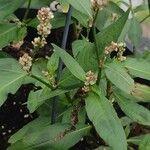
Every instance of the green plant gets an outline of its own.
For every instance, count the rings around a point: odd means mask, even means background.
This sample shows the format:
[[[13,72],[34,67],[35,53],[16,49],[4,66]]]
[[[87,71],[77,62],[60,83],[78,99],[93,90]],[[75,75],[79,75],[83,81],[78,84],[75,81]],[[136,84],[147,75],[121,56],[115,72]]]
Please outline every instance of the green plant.
[[[96,134],[104,140],[107,146],[106,149],[119,150],[126,150],[132,146],[131,143],[139,146],[140,150],[148,149],[150,147],[149,143],[149,134],[143,136],[145,138],[137,137],[128,137],[130,132],[130,123],[135,122],[146,126],[150,126],[150,111],[140,103],[150,103],[150,87],[135,82],[133,78],[138,77],[145,79],[150,80],[150,70],[149,55],[145,56],[144,54],[130,56],[126,58],[123,54],[125,50],[124,40],[127,32],[134,46],[137,47],[141,36],[141,28],[140,24],[137,20],[135,13],[140,7],[134,8],[130,5],[128,10],[125,13],[116,3],[112,1],[102,5],[90,0],[60,0],[61,5],[65,7],[69,5],[73,6],[72,15],[72,20],[67,24],[74,24],[76,39],[72,44],[72,56],[65,51],[65,44],[61,48],[54,44],[52,44],[54,51],[52,55],[47,59],[40,59],[36,60],[34,57],[38,50],[46,44],[46,39],[52,28],[54,29],[65,26],[65,13],[58,12],[53,15],[49,8],[45,8],[51,1],[43,0],[42,2],[37,0],[34,1],[30,0],[26,1],[26,5],[24,1],[12,0],[4,1],[0,0],[0,18],[1,22],[0,27],[0,49],[6,46],[11,42],[16,43],[23,40],[27,33],[27,27],[30,26],[37,28],[39,37],[35,38],[33,42],[34,47],[30,55],[26,53],[18,61],[6,55],[2,52],[0,54],[0,106],[4,103],[7,97],[8,93],[15,93],[22,84],[30,83],[34,83],[36,87],[41,87],[37,90],[31,91],[27,102],[27,106],[31,113],[35,111],[39,112],[39,117],[21,129],[8,140],[11,144],[8,150],[32,149],[57,150],[66,150],[70,148],[86,136],[93,136],[91,131],[96,129]],[[18,7],[28,7],[24,18],[21,22],[13,13]],[[38,17],[33,19],[27,19],[29,8],[39,8],[44,7],[38,15]],[[120,113],[114,106],[120,107],[125,115],[120,117]],[[53,124],[51,125],[49,114],[51,108],[54,114],[51,119]],[[128,17],[130,12],[132,12],[133,18],[129,20]],[[133,30],[128,32],[130,23],[132,24]],[[55,108],[56,102],[59,103],[59,111]],[[86,30],[87,35],[81,33],[82,29]],[[117,54],[112,56],[113,51]],[[61,66],[63,61],[65,67]],[[68,35],[67,31],[64,35]],[[98,148],[103,150],[103,147]],[[51,102],[54,97],[53,103]]]

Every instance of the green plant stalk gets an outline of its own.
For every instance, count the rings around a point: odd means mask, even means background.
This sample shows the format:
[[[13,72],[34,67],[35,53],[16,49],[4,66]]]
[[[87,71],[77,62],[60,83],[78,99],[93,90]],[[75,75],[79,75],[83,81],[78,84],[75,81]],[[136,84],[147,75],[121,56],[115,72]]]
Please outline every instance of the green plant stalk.
[[[28,0],[28,4],[27,7],[23,20],[26,20],[28,15],[31,3],[32,0]]]

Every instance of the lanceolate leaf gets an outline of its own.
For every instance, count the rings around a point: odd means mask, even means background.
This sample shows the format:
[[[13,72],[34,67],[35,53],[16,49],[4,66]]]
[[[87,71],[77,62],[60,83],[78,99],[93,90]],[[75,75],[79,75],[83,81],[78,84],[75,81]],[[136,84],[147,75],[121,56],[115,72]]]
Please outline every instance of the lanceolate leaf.
[[[97,87],[96,87],[92,89],[94,91],[91,91],[85,101],[87,114],[89,118],[92,122],[95,127],[95,128],[98,133],[113,150],[127,150],[127,146],[125,134],[123,128],[119,119],[112,105],[102,94],[99,88]]]
[[[114,13],[118,16],[116,17],[120,17],[124,12],[117,4],[111,1],[110,1],[108,5],[106,7],[99,11],[98,15],[97,16],[96,22],[96,26],[100,31],[104,28],[113,23],[115,21],[112,21],[112,14]]]
[[[75,9],[74,8],[72,15],[72,17],[79,21],[82,26],[84,27],[88,27],[89,21],[89,16],[86,14],[82,13],[82,12]]]
[[[140,24],[136,19],[134,16],[131,20],[130,27],[130,29],[128,33],[129,38],[132,42],[133,45],[137,47],[138,46],[139,46],[142,35],[142,28]]]
[[[143,134],[138,136],[132,137],[131,137],[126,141],[129,143],[131,143],[135,145],[140,145],[140,144],[145,137],[150,136],[150,134]]]
[[[132,95],[139,99],[140,101],[145,102],[150,102],[150,86],[147,86],[142,84],[136,83],[135,86],[134,91],[133,89]]]
[[[92,9],[91,5],[91,1],[89,0],[74,0],[76,1],[72,0],[67,0],[68,2],[69,3],[76,9],[81,12],[87,15],[91,18],[92,18],[92,10],[91,7]]]
[[[18,28],[16,24],[14,23],[8,23],[6,24],[0,24],[0,48],[2,48],[8,45],[10,42],[15,41],[22,40],[26,34],[26,29],[25,27],[21,28]]]
[[[4,19],[6,17],[11,14],[17,9],[24,3],[24,0],[0,0],[0,20]]]
[[[112,41],[117,42],[118,39],[121,33],[128,18],[128,17],[130,10],[129,10],[121,16],[116,22],[106,28],[96,35],[96,38],[99,49],[99,53],[103,53],[102,52],[106,46],[108,46]]]
[[[72,113],[75,109],[72,107],[68,108],[63,114],[62,121],[62,123],[70,123],[71,119],[72,119],[71,116]],[[78,113],[78,117],[77,115],[78,119],[78,123],[76,124],[85,124],[86,118],[86,112],[84,106],[82,109],[81,107]]]
[[[91,127],[89,126],[82,125],[78,126],[76,130],[72,131],[70,131],[63,136],[63,132],[64,134],[68,128],[69,130],[70,126],[69,124],[56,124],[54,125],[48,126],[43,129],[45,130],[41,130],[34,132],[30,132],[32,133],[27,136],[26,136],[21,140],[19,141],[21,142],[23,146],[21,149],[24,150],[32,149],[45,150],[51,150],[49,149],[56,150],[66,150],[70,148],[76,144],[83,136],[87,135]],[[8,150],[14,150],[14,149],[12,144],[12,147],[13,149],[9,148]],[[20,150],[19,147],[15,146],[17,147],[15,150]],[[17,146],[17,143],[13,144],[15,145],[16,144]],[[19,145],[19,142],[18,143]]]
[[[144,125],[149,125],[150,127],[150,111],[144,107],[138,104],[131,99],[130,98],[130,97],[122,95],[120,92],[115,92],[114,95],[115,93],[116,100],[121,108],[127,116],[129,116],[132,120],[136,122]]]
[[[59,89],[52,91],[51,92],[50,88],[46,87],[42,89],[34,92],[32,92],[34,91],[30,92],[27,104],[27,106],[30,112],[32,113],[47,100],[49,100],[53,97],[63,94],[67,92],[67,90],[63,90]]]
[[[149,150],[150,148],[150,134],[148,134],[144,137],[145,138],[141,140],[143,141],[141,141],[139,146],[139,150]]]
[[[63,71],[61,78],[58,84],[59,87],[63,89],[73,89],[83,86],[83,82],[82,82],[77,78],[73,75],[71,73],[67,68],[64,68]]]
[[[128,58],[127,59],[125,62],[125,67],[126,67],[130,74],[134,75],[136,77],[140,77],[145,79],[150,80],[150,62],[144,60],[144,59]]]
[[[76,59],[80,65],[81,66],[82,66],[85,71],[90,71],[88,70],[96,71],[98,68],[97,58],[96,55],[95,46],[94,44],[89,42],[85,40],[78,40],[76,41],[72,44],[74,56],[76,56]]]
[[[5,52],[1,51],[0,52],[0,59],[3,58],[12,58],[12,56]]]
[[[114,61],[115,62],[107,63],[105,66],[105,72],[107,77],[114,85],[122,90],[127,93],[131,93],[134,87],[134,80],[127,74],[125,70],[121,65],[118,61],[118,63]]]
[[[112,148],[104,146],[101,146],[99,147],[93,150],[112,150]]]
[[[10,137],[9,142],[10,143],[12,144],[17,142],[18,141],[19,141],[25,137],[26,136],[32,133],[31,132],[31,131],[34,132],[41,130],[50,125],[50,121],[49,117],[40,117],[32,121],[26,125],[13,135]]]
[[[15,59],[9,58],[3,58],[1,59],[0,60],[0,86],[1,84],[0,89],[0,107],[3,104],[7,97],[7,94],[10,93],[14,94],[21,85],[23,83],[25,76],[26,78],[27,73],[22,70],[20,65],[19,64]]]
[[[59,62],[59,58],[58,55],[54,54],[56,53],[54,52],[49,59],[47,65],[47,69],[51,74],[55,74],[56,71],[58,67]]]
[[[78,63],[79,62],[76,62],[74,58],[65,51],[54,44],[53,43],[54,50],[55,48],[56,54],[60,57],[61,57],[62,60],[71,73],[80,80],[83,81],[85,80],[85,72]]]
[[[42,7],[46,7],[54,0],[42,0],[44,1],[38,0],[31,0],[31,3],[30,8],[33,9],[40,9]],[[28,6],[28,1],[25,1],[24,6],[23,4],[22,8],[27,8]]]

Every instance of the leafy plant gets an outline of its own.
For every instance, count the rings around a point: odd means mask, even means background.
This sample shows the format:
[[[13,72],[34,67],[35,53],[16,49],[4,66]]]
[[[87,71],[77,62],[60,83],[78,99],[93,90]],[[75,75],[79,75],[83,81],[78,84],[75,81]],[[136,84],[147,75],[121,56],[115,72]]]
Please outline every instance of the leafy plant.
[[[133,55],[126,58],[124,55],[125,48],[124,41],[127,34],[135,47],[139,44],[139,40],[141,37],[141,27],[134,13],[140,7],[133,8],[130,4],[127,11],[123,11],[116,2],[111,2],[100,4],[98,0],[93,1],[87,0],[60,0],[61,10],[59,6],[57,12],[53,13],[52,10],[56,9],[55,2],[44,0],[45,1],[34,0],[36,1],[29,0],[25,2],[16,0],[9,0],[5,1],[0,1],[0,49],[10,44],[13,46],[23,40],[26,36],[28,27],[37,28],[38,32],[38,36],[32,41],[33,47],[30,53],[25,53],[20,57],[18,61],[3,52],[0,52],[0,106],[2,106],[7,97],[8,93],[14,94],[22,84],[29,83],[33,83],[35,86],[34,90],[30,92],[27,103],[30,113],[37,112],[39,117],[26,125],[11,137],[9,140],[10,145],[7,150],[27,150],[42,149],[65,150],[71,148],[82,139],[86,141],[90,136],[99,142],[101,137],[104,141],[104,145],[95,145],[94,149],[126,150],[132,148],[132,144],[139,145],[140,150],[149,149],[150,140],[149,135],[143,135],[145,138],[135,137],[129,137],[130,129],[130,124],[134,122],[149,127],[150,125],[150,111],[142,104],[149,103],[150,97],[150,86],[136,83],[135,78],[139,77],[143,79],[150,80],[150,71],[149,54],[146,59],[144,54],[140,54],[143,56]],[[61,48],[55,44],[47,43],[46,39],[50,33],[52,29],[56,29],[64,26],[65,30]],[[53,54],[47,58],[40,58],[36,59],[36,54],[43,48],[46,43],[53,47]],[[65,51],[66,47],[66,40],[68,33],[68,27],[72,23],[75,35],[73,43],[69,43],[70,46],[69,51]],[[23,20],[19,20],[13,12],[20,7],[27,9]],[[28,13],[30,8],[40,9],[36,18],[30,19]],[[52,115],[49,117],[43,116],[41,110],[47,111],[52,110]],[[132,23],[132,31],[128,31],[127,24]],[[131,19],[128,19],[130,12],[135,16]],[[59,103],[59,111],[58,109],[56,103]],[[51,2],[50,8],[46,7]],[[67,10],[67,17],[64,13]],[[50,105],[47,109],[46,105]],[[69,10],[66,9],[69,5]]]

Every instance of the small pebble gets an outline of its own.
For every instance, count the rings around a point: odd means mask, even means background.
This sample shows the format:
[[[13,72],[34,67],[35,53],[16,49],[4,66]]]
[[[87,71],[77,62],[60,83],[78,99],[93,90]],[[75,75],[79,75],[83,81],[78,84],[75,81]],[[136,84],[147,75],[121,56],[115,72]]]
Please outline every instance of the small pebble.
[[[29,116],[29,114],[25,114],[24,117],[24,118],[28,118]]]
[[[5,128],[2,124],[1,128],[4,129]]]
[[[8,133],[11,133],[13,131],[9,130],[8,129]]]
[[[6,132],[2,132],[2,135],[6,135]]]
[[[21,109],[18,111],[23,112],[23,110]]]
[[[13,102],[13,105],[16,105],[16,102]]]

